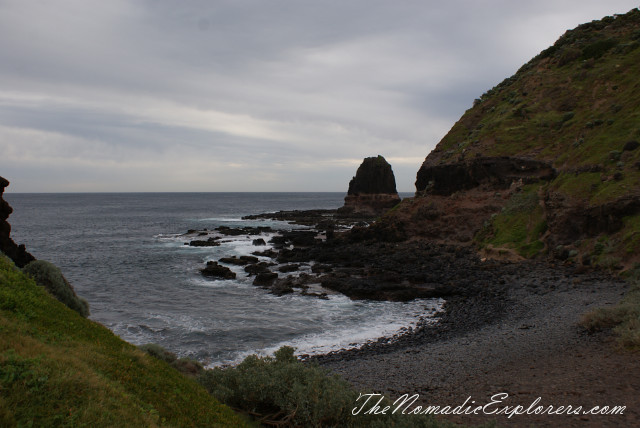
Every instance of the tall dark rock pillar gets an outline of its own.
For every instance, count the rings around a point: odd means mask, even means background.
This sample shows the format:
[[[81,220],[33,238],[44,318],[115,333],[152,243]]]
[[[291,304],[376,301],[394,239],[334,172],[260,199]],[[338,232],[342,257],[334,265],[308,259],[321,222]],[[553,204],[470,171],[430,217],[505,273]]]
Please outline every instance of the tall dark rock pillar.
[[[7,220],[13,210],[11,207],[3,198],[4,189],[9,185],[9,181],[0,176],[0,251],[13,260],[16,265],[21,268],[31,261],[36,259],[31,254],[27,252],[24,245],[18,245],[10,238],[11,227]]]
[[[397,192],[395,178],[391,166],[381,155],[375,157],[365,158],[352,179],[349,184],[348,194],[345,198],[345,205],[338,210],[338,215],[349,216],[354,216],[373,217],[381,215],[389,209],[400,203],[400,198]]]

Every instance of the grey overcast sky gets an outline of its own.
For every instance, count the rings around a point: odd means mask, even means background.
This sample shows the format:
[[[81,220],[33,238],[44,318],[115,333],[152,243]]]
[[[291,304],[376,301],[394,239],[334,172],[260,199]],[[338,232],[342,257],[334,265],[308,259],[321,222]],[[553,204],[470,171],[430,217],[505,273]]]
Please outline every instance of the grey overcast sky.
[[[136,0],[58,0],[52,1],[0,0],[0,175],[11,181],[10,192],[194,191],[345,191],[362,158],[382,154],[393,166],[399,191],[414,191],[415,174],[427,154],[478,96],[515,72],[524,63],[550,45],[568,29],[604,16],[627,12],[638,5],[637,1],[613,0],[439,0],[204,0],[200,1]]]

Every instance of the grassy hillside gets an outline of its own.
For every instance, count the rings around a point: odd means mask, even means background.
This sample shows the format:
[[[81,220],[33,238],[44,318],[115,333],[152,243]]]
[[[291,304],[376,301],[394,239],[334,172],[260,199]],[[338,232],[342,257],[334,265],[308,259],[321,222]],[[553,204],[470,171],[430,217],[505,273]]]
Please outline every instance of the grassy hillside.
[[[617,268],[633,266],[640,251],[640,214],[635,210],[618,210],[621,217],[610,220],[616,227],[602,227],[576,234],[572,239],[554,237],[551,220],[573,214],[559,210],[572,207],[578,213],[582,207],[591,216],[584,219],[585,224],[607,222],[606,218],[597,220],[597,209],[625,198],[640,198],[640,106],[640,11],[635,9],[627,13],[584,24],[567,32],[554,44],[527,63],[514,75],[482,95],[452,128],[425,161],[425,165],[446,165],[483,156],[507,156],[550,161],[559,174],[552,182],[521,189],[528,195],[509,202],[500,214],[493,216],[476,238],[478,244],[511,247],[527,258],[542,252],[560,252],[563,259],[568,257]],[[558,227],[564,229],[569,222],[563,218]]]
[[[638,179],[640,173],[634,163],[639,160],[640,151],[621,153],[626,142],[640,139],[640,42],[640,12],[636,9],[626,14],[585,24],[567,32],[553,45],[528,62],[514,75],[484,94],[453,127],[438,145],[439,162],[446,163],[464,153],[465,157],[503,155],[535,158],[552,161],[555,167],[563,171],[585,165],[600,165],[605,173],[624,172],[628,176],[625,180]],[[599,190],[584,195],[599,200],[607,199],[616,193]],[[614,149],[620,153],[611,154]]]
[[[132,345],[124,342],[103,326],[84,318],[56,300],[19,270],[5,257],[0,254],[0,426],[141,426],[246,426],[245,422],[230,409],[220,404],[193,380],[185,377],[165,363],[149,356]]]

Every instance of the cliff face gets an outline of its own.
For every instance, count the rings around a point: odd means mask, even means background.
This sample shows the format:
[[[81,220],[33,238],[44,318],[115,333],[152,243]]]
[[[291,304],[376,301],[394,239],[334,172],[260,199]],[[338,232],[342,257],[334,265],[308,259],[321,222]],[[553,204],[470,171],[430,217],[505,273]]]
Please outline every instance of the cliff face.
[[[9,185],[9,181],[0,176],[0,251],[12,259],[17,266],[21,268],[31,261],[36,259],[31,254],[27,252],[24,245],[18,245],[10,238],[11,227],[7,220],[9,216],[13,211],[9,204],[3,199],[4,189]]]
[[[400,202],[400,198],[397,192],[395,178],[391,166],[382,156],[365,158],[352,179],[349,184],[348,194],[345,198],[345,205],[337,211],[341,215],[358,215],[375,217],[380,215],[396,205]]]
[[[552,255],[571,262],[618,268],[629,267],[640,260],[640,172],[640,60],[640,11],[635,9],[625,14],[587,23],[567,32],[552,46],[521,67],[519,71],[477,99],[427,157],[417,174],[415,199],[404,201],[387,222],[401,224],[410,236],[421,236],[437,240],[472,243],[487,253],[501,252],[516,257],[532,257],[542,254]]]
[[[416,188],[418,193],[427,194],[450,195],[458,191],[463,191],[482,186],[492,189],[507,189],[512,183],[521,181],[524,185],[554,178],[556,174],[555,169],[547,162],[528,159],[505,157],[479,157],[469,161],[463,161],[445,165],[434,165],[430,166],[425,162],[417,173]]]

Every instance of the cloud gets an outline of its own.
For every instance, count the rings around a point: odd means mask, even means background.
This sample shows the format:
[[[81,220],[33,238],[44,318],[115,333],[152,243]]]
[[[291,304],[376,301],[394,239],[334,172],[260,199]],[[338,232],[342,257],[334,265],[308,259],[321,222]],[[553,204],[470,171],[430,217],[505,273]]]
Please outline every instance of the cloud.
[[[476,97],[518,70],[519,66],[554,42],[567,29],[602,16],[625,12],[636,6],[633,1],[562,0],[529,2],[499,0],[442,2],[409,0],[401,2],[377,0],[334,1],[250,0],[168,2],[164,0],[61,1],[53,3],[26,0],[0,2],[0,152],[0,173],[12,181],[11,191],[344,191],[362,158],[380,153],[392,162],[400,191],[411,191],[421,161]]]

